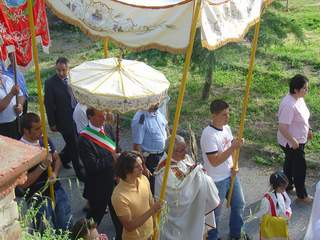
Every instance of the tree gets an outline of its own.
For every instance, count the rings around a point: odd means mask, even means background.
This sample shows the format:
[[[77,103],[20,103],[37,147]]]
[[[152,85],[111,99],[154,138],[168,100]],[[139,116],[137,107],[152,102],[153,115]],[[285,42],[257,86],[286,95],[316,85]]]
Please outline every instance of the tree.
[[[204,84],[202,90],[202,94],[201,99],[204,100],[208,99],[212,83],[213,75],[214,69],[215,71],[216,61],[216,54],[217,56],[219,50],[214,51],[210,51],[205,48],[202,47],[201,42],[201,37],[200,30],[198,30],[196,34],[196,36],[193,51],[191,64],[191,68],[194,70],[196,69],[204,73],[205,78],[204,80]]]
[[[282,11],[285,7],[282,3],[274,2],[265,12],[262,17],[259,40],[258,46],[266,48],[274,44],[283,44],[288,35],[291,34],[299,41],[304,41],[304,34],[302,28],[293,20],[289,18],[287,14]],[[249,48],[246,44],[241,43],[235,44],[229,44],[222,48],[212,51],[207,50],[201,46],[201,39],[200,32],[198,29],[193,50],[191,69],[203,72],[204,82],[202,92],[202,100],[207,100],[210,94],[212,82],[213,81],[215,68],[222,63],[225,55],[224,50],[226,48]],[[247,34],[247,40],[251,42],[253,37],[253,29]],[[219,58],[219,62],[215,60]]]

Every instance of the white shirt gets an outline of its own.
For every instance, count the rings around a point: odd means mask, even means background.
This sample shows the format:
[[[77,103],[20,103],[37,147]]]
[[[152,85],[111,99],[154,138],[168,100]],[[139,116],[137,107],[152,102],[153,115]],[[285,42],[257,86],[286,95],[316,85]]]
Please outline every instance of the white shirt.
[[[289,125],[288,132],[295,138],[296,138],[299,143],[303,144],[307,142],[307,137],[309,129],[309,121],[310,113],[303,98],[296,99],[288,93],[282,100],[279,107],[278,116],[278,122],[280,123]],[[277,135],[277,139],[279,144],[286,147],[287,143],[291,148],[291,143],[283,136],[278,129]]]
[[[208,175],[213,178],[214,182],[218,182],[223,180],[231,176],[231,169],[233,166],[232,156],[230,155],[224,162],[219,165],[215,167],[209,162],[207,154],[211,154],[224,151],[228,149],[231,145],[233,138],[231,130],[228,125],[223,126],[223,129],[217,129],[210,125],[203,130],[200,141],[203,159],[204,159],[204,167],[206,170]]]
[[[80,133],[84,128],[88,126],[88,122],[89,122],[86,114],[87,106],[82,104],[78,103],[75,108],[73,114],[73,119],[75,123],[77,128],[77,132]]]
[[[291,200],[287,193],[285,192],[281,193],[277,193],[272,192],[268,193],[271,197],[275,207],[277,217],[284,217],[288,219],[292,215],[291,204]],[[265,197],[261,200],[261,203],[260,208],[257,214],[255,215],[259,218],[266,214],[272,214],[269,200]]]
[[[8,106],[1,112],[0,113],[0,123],[8,123],[13,121],[16,119],[17,115],[14,109],[15,109],[16,103],[16,96],[12,97],[10,102]],[[9,76],[2,75],[2,84],[0,81],[0,98],[1,100],[7,96],[10,92],[12,88],[14,85],[14,80],[8,77]],[[20,89],[18,96],[23,96],[23,94],[21,90]]]
[[[39,140],[35,141],[36,142],[31,142],[22,137],[21,137],[20,141],[26,144],[31,145],[36,147],[40,147]]]
[[[96,132],[100,132],[102,129],[103,133],[104,131],[103,125],[101,128],[98,128],[92,125],[90,121],[89,122],[89,127],[92,128],[92,129],[98,131]]]

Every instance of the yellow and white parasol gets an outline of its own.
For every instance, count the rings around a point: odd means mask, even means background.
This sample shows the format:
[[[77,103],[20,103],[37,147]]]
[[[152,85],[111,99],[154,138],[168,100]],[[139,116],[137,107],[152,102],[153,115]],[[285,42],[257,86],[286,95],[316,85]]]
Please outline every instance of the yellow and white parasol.
[[[162,73],[142,62],[131,60],[112,58],[84,62],[70,71],[70,84],[78,101],[83,104],[94,107],[101,110],[109,110],[123,113],[140,109],[148,109],[151,105],[162,101],[167,95],[167,91],[169,87],[170,83]]]

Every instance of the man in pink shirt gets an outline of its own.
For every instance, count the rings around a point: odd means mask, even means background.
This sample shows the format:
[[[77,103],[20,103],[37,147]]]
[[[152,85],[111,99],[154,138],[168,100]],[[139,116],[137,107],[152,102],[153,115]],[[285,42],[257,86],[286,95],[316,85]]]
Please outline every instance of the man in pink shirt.
[[[308,196],[305,186],[306,166],[304,147],[308,140],[312,139],[312,133],[309,122],[310,113],[304,101],[304,97],[308,90],[308,80],[304,75],[297,74],[290,80],[289,87],[289,93],[282,100],[279,107],[278,116],[278,123],[279,123],[277,135],[278,142],[285,154],[285,160],[283,168],[284,172],[289,180],[289,184],[287,188],[287,192],[293,190],[293,185],[295,186],[298,199],[302,202],[307,203],[312,202],[312,197]]]

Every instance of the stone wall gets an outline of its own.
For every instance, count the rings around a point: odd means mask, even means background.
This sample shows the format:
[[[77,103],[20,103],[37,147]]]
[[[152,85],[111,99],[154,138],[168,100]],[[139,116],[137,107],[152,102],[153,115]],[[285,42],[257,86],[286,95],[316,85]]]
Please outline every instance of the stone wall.
[[[27,170],[39,163],[46,156],[46,152],[39,148],[27,145],[23,143],[0,135],[0,240],[17,240],[21,239],[21,228],[18,221],[19,217],[18,208],[15,198],[14,190],[17,185],[22,184],[27,180],[26,175]]]
[[[13,240],[20,239],[21,237],[21,229],[18,220],[19,215],[18,212],[18,208],[17,204],[14,200],[15,198],[14,191],[11,192],[11,193],[1,198],[0,199],[0,240]]]

